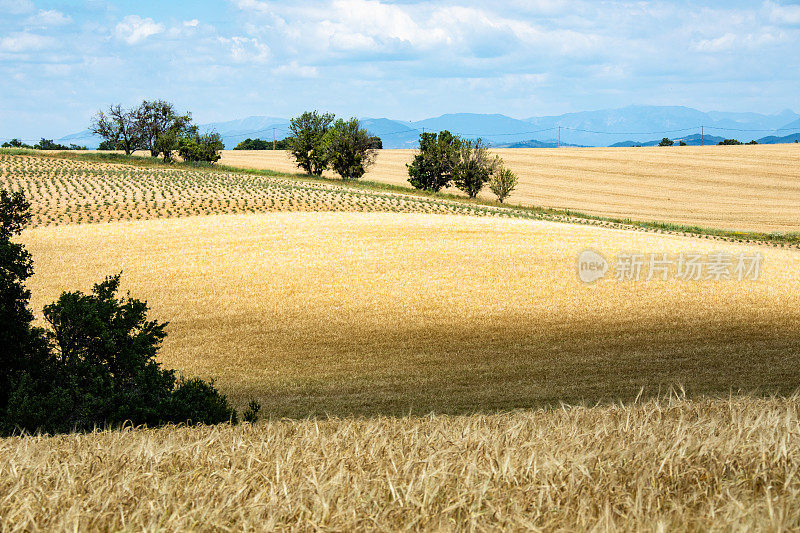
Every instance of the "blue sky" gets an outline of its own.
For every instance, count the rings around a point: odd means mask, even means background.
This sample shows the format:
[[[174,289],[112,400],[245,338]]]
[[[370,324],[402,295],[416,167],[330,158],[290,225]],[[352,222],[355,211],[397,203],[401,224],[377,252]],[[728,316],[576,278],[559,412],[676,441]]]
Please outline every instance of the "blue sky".
[[[165,98],[188,110],[201,123],[259,115],[287,117],[313,108],[351,115],[413,120],[455,112],[500,113],[519,118],[639,104],[684,105],[704,110],[775,112],[788,108],[800,112],[800,2],[764,1],[689,2],[514,0],[440,2],[360,0],[315,0],[296,2],[261,0],[200,1],[0,0],[0,137],[56,137],[86,128],[93,111],[112,103],[133,105],[144,99]]]

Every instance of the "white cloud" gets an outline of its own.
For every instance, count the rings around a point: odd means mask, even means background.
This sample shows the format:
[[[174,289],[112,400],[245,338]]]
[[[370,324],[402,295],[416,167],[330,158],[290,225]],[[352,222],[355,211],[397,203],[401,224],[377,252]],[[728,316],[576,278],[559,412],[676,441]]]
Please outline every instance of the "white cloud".
[[[721,36],[714,39],[709,39],[701,40],[695,43],[694,47],[697,51],[706,52],[717,52],[726,51],[735,47],[739,39],[735,34],[728,32]]]
[[[67,16],[56,10],[40,10],[37,14],[28,18],[28,24],[34,25],[42,27],[61,26],[68,24],[72,21],[71,17]]]
[[[44,50],[53,46],[55,42],[52,38],[27,32],[20,32],[0,39],[0,51],[13,52],[27,52]]]
[[[229,38],[220,37],[218,41],[228,46],[233,62],[242,63],[264,63],[268,61],[270,57],[270,50],[268,46],[262,43],[257,38],[251,38],[237,36]]]
[[[0,0],[0,12],[13,15],[31,13],[34,9],[34,3],[30,0]]]
[[[281,77],[314,78],[318,76],[318,71],[316,67],[300,65],[295,61],[293,61],[288,64],[282,65],[275,68],[271,71],[273,75]]]
[[[781,5],[774,2],[766,2],[765,6],[769,11],[771,21],[778,24],[800,25],[800,5]]]
[[[199,24],[199,20],[197,19],[192,19],[194,20],[184,21],[183,24],[186,27],[197,27]]]
[[[163,24],[157,23],[151,18],[142,18],[136,15],[128,15],[115,27],[115,34],[117,38],[126,42],[127,44],[132,45],[139,43],[154,35],[162,33],[166,30]]]

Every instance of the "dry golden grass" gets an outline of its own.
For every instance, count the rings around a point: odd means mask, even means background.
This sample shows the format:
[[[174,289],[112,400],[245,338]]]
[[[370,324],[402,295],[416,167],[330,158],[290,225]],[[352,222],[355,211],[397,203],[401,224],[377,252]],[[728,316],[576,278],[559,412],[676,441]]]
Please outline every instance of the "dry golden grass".
[[[288,529],[326,531],[470,530],[623,531],[794,531],[800,528],[800,399],[744,399],[687,401],[675,398],[632,405],[522,412],[488,416],[279,421],[250,425],[105,432],[49,438],[27,437],[0,440],[0,527],[5,531],[215,530],[227,531]]]
[[[44,227],[26,231],[23,241],[34,255],[36,275],[30,285],[36,311],[66,289],[86,290],[103,275],[123,271],[125,285],[135,296],[149,300],[157,318],[172,321],[161,359],[166,365],[191,375],[211,377],[240,404],[253,395],[274,415],[471,412],[569,402],[633,398],[642,386],[648,396],[682,383],[690,393],[726,393],[730,390],[791,392],[800,385],[800,255],[796,250],[738,245],[703,239],[642,233],[540,221],[416,214],[368,213],[269,213],[256,215],[229,215],[88,225]],[[760,281],[687,282],[654,280],[636,283],[601,282],[587,287],[576,278],[577,253],[590,246],[611,257],[621,251],[662,252],[760,251],[766,256]]]
[[[658,221],[745,231],[798,231],[800,227],[800,144],[783,145],[623,148],[502,149],[495,151],[520,177],[519,185],[508,201],[512,203],[569,209],[602,216],[623,217],[644,221]],[[287,152],[255,151],[224,151],[221,163],[234,166],[292,172],[297,170]],[[414,152],[410,150],[384,150],[379,152],[376,165],[363,179],[408,186],[405,164],[411,161]],[[488,189],[481,197],[492,198]]]

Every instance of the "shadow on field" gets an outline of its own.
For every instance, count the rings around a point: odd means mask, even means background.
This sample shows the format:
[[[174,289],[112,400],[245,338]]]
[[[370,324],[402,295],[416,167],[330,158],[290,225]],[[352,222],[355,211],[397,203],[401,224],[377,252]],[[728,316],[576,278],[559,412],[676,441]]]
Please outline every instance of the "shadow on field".
[[[514,325],[467,331],[421,328],[360,332],[359,342],[345,348],[339,339],[330,339],[330,344],[303,345],[303,356],[297,356],[297,346],[272,347],[285,355],[271,361],[267,371],[242,373],[240,365],[250,366],[248,361],[240,360],[220,377],[219,385],[239,403],[251,396],[259,397],[268,416],[283,417],[426,414],[431,412],[453,414],[485,413],[521,408],[634,400],[643,388],[643,397],[661,396],[672,388],[684,388],[688,396],[706,395],[723,396],[733,393],[789,395],[800,387],[800,334],[756,321],[722,325],[616,323],[547,325],[538,330],[522,321]]]

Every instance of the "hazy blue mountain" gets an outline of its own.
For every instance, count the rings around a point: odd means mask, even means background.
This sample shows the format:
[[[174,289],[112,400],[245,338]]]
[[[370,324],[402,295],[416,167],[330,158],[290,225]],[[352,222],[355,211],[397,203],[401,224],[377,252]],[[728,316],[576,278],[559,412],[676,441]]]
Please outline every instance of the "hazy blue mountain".
[[[525,121],[498,114],[482,114],[460,113],[458,114],[448,114],[415,122],[413,124],[418,130],[435,131],[447,130],[466,138],[481,138],[491,145],[510,144],[516,142],[531,140],[534,136],[537,140],[542,138],[549,141],[555,141],[552,131],[548,132],[541,132],[536,128],[532,128],[530,123]]]
[[[783,136],[768,136],[756,140],[760,144],[775,144],[794,143],[800,141],[800,133],[794,133],[789,135]]]
[[[384,148],[413,148],[418,147],[418,142],[420,131],[415,128],[412,124],[383,118],[360,118],[361,125],[373,135],[379,136],[383,143]]]
[[[552,116],[533,117],[521,120],[498,114],[477,114],[469,113],[447,114],[414,122],[407,122],[382,118],[362,118],[362,124],[372,133],[381,137],[385,148],[412,148],[418,146],[418,137],[422,130],[429,131],[447,130],[468,138],[480,137],[493,146],[508,146],[523,143],[527,146],[557,145],[560,131],[561,144],[581,146],[641,145],[657,144],[663,136],[673,139],[687,138],[687,144],[695,144],[694,135],[699,138],[702,125],[707,138],[736,138],[744,142],[761,138],[784,138],[800,132],[800,116],[789,109],[772,115],[755,113],[703,112],[691,108],[678,106],[629,106],[623,108],[581,112]],[[276,139],[284,138],[288,133],[289,119],[261,116],[252,116],[241,119],[200,125],[203,131],[218,131],[229,149],[248,137],[271,140],[274,127]],[[99,138],[86,130],[56,140],[64,144],[74,143],[95,147],[101,142]]]
[[[724,138],[711,135],[692,134],[684,137],[671,137],[677,147],[682,139],[689,146],[711,145],[715,145],[719,142],[724,140]],[[644,142],[630,141],[625,141],[613,144],[612,147],[654,146],[658,146],[663,138]]]
[[[562,142],[600,146],[620,143],[651,144],[653,139],[687,137],[694,134],[700,134],[700,127],[705,125],[705,134],[715,136],[756,138],[771,131],[775,132],[793,118],[798,119],[799,115],[789,110],[773,115],[753,113],[702,112],[691,108],[678,106],[629,106],[623,108],[565,114],[558,116],[528,118],[530,123],[540,127],[561,128]]]
[[[528,141],[523,141],[505,144],[494,144],[493,146],[500,148],[555,148],[559,146],[557,142],[549,141],[527,140]],[[584,147],[580,145],[566,144],[562,143],[561,146],[580,147]]]
[[[790,110],[786,110],[774,115],[766,115],[755,113],[740,113],[720,112],[714,111],[707,113],[715,122],[714,126],[723,127],[753,129],[776,130],[790,122],[800,119],[799,115]],[[800,120],[794,127],[800,126]],[[758,133],[756,132],[744,132],[747,133]]]
[[[783,125],[778,128],[778,132],[782,132],[784,134],[787,132],[791,132],[800,131],[800,117],[798,119]]]
[[[76,145],[85,146],[90,149],[96,149],[104,139],[98,135],[94,134],[88,129],[68,135],[55,140],[57,143],[65,145],[76,144]]]
[[[289,133],[289,120],[283,118],[260,116],[251,116],[246,118],[228,121],[205,124],[199,126],[201,132],[207,132],[214,131],[220,134],[226,149],[232,149],[239,143],[248,138],[258,138],[271,141],[273,137],[273,130],[276,139],[283,139]]]

